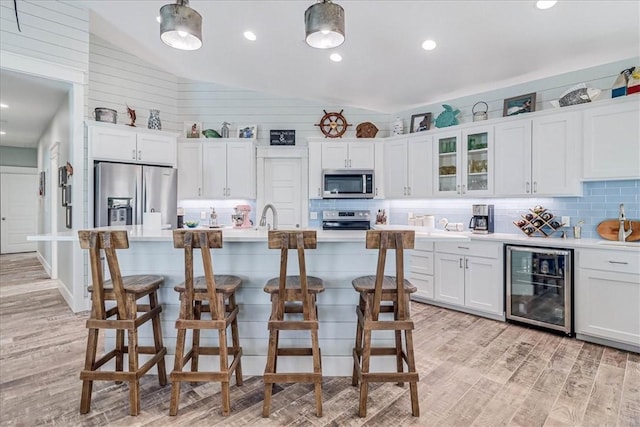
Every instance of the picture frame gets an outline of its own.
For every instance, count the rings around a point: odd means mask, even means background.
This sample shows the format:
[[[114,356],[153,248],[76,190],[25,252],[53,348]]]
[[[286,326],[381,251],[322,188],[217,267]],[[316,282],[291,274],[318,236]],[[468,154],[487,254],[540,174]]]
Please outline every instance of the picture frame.
[[[295,130],[270,130],[270,145],[274,146],[295,146]]]
[[[536,103],[536,92],[505,99],[503,107],[503,117],[511,116],[535,111]]]
[[[68,178],[66,166],[60,166],[58,169],[58,187],[64,187],[67,183],[67,178]]]
[[[72,206],[68,205],[70,206],[66,206],[65,213],[66,213],[65,218],[65,222],[66,228],[71,229],[72,229]]]
[[[257,137],[257,126],[256,124],[253,124],[249,125],[244,125],[238,126],[237,133],[237,138],[248,139],[256,139]]]
[[[184,137],[189,138],[200,138],[202,130],[202,122],[188,121],[189,122],[184,122],[183,127],[183,133]]]
[[[42,170],[39,174],[39,196],[45,196],[46,188],[46,172]]]
[[[429,130],[431,126],[432,113],[421,113],[419,114],[415,114],[411,116],[410,129],[410,133],[414,133]]]

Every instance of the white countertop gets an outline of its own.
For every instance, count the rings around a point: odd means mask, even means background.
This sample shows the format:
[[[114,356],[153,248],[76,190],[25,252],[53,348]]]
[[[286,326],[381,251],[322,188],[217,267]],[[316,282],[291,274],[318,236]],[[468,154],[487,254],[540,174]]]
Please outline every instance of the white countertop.
[[[456,231],[432,230],[425,227],[398,225],[388,225],[386,226],[374,226],[378,229],[412,229],[416,231],[416,240],[439,242],[451,242],[482,241],[520,245],[562,248],[583,248],[612,249],[630,251],[640,251],[640,242],[619,242],[600,239],[582,239],[551,237],[530,237],[520,234],[493,233],[489,234],[474,234],[469,231],[455,232]],[[140,226],[120,226],[118,227],[104,227],[100,229],[123,230],[129,231],[129,241],[172,241],[172,229],[151,229]],[[255,229],[237,229],[229,227],[222,229],[225,242],[265,242],[267,237],[267,231]],[[318,242],[365,242],[365,232],[357,230],[317,230]],[[57,233],[29,236],[26,240],[33,241],[78,241],[77,231],[67,231]]]

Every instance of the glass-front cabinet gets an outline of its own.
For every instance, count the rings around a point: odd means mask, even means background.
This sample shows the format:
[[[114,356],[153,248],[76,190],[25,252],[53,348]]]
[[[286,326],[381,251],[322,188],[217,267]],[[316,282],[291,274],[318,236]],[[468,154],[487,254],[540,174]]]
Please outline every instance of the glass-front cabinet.
[[[488,126],[470,128],[464,131],[457,131],[443,132],[433,136],[436,140],[434,147],[437,152],[434,158],[436,163],[435,172],[436,180],[435,193],[439,195],[448,195],[455,196],[491,194],[493,190],[493,157],[492,152],[493,134],[492,127]]]

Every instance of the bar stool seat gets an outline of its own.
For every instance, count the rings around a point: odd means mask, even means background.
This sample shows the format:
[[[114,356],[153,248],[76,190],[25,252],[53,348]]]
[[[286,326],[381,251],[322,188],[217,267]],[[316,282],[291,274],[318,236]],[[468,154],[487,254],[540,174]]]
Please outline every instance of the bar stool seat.
[[[268,324],[269,334],[269,342],[267,358],[263,379],[265,388],[262,417],[269,417],[273,386],[277,383],[314,383],[316,410],[317,417],[322,417],[322,371],[318,332],[319,325],[317,315],[316,300],[317,294],[325,291],[322,279],[306,275],[305,249],[315,249],[317,244],[316,231],[296,231],[271,230],[268,235],[268,249],[280,249],[280,275],[267,281],[263,290],[271,296],[272,310]],[[312,356],[313,372],[277,372],[277,359],[282,356]],[[311,347],[279,347],[280,331],[310,331]],[[298,258],[299,275],[286,275],[289,249],[296,250]],[[289,314],[297,314],[292,319]]]
[[[418,289],[404,278],[404,249],[414,249],[415,232],[410,230],[387,231],[367,230],[366,249],[378,249],[378,258],[376,274],[356,278],[352,282],[353,287],[359,294],[359,304],[356,308],[357,322],[355,345],[353,351],[354,365],[351,384],[360,386],[359,416],[365,418],[366,414],[369,382],[395,382],[402,387],[405,382],[409,382],[412,412],[415,417],[419,417],[419,405],[417,387],[419,377],[415,363],[412,332],[415,326],[410,317],[409,295]],[[396,356],[396,372],[370,372],[370,362],[372,356]],[[376,331],[390,331],[395,331],[395,346],[372,346],[372,333]],[[395,250],[396,276],[384,275],[387,250]],[[380,319],[380,313],[393,313],[393,319]],[[403,348],[402,335],[404,331],[405,348]],[[403,372],[406,361],[407,371]]]
[[[160,386],[167,385],[166,370],[164,360],[166,349],[163,345],[160,315],[162,309],[158,302],[158,291],[165,279],[160,275],[143,275],[121,276],[115,249],[125,249],[129,247],[127,231],[108,231],[80,230],[78,234],[81,247],[89,250],[92,282],[90,288],[92,303],[91,316],[87,321],[88,335],[85,364],[79,378],[83,381],[80,408],[80,413],[84,414],[90,411],[93,381],[98,380],[114,381],[118,383],[125,381],[129,383],[130,415],[138,415],[140,408],[140,390],[139,379],[156,364],[158,372]],[[97,359],[99,330],[115,330],[116,336],[115,349],[107,352]],[[153,345],[139,346],[138,328],[148,321],[152,321]],[[104,281],[101,252],[104,252],[112,279]],[[148,354],[152,357],[140,367],[138,359],[139,354]],[[111,371],[104,369],[104,364],[115,358],[115,369]],[[128,371],[124,371],[124,354],[128,355]],[[116,301],[115,305],[107,310],[105,301]],[[148,296],[148,304],[139,304],[137,300]],[[128,345],[124,345],[125,331],[128,339]]]
[[[212,258],[210,249],[222,248],[222,230],[183,230],[179,229],[173,231],[174,248],[184,249],[185,281],[173,288],[180,296],[180,313],[176,323],[177,335],[174,368],[170,375],[172,386],[170,409],[170,416],[177,415],[180,397],[181,382],[220,382],[222,399],[222,415],[227,416],[231,414],[230,381],[235,372],[236,385],[243,385],[241,361],[242,351],[240,345],[237,319],[239,311],[235,298],[235,293],[242,283],[241,278],[231,275],[214,275]],[[207,356],[218,356],[220,369],[203,371],[199,367],[200,355]],[[193,249],[200,249],[205,275],[193,278]],[[200,345],[201,330],[217,331],[218,339],[217,345]],[[192,348],[185,352],[186,335],[188,330],[192,331]],[[231,328],[231,346],[227,341],[227,330]],[[210,313],[210,318],[202,319],[202,313]],[[184,367],[190,362],[190,371],[185,371]],[[229,364],[229,357],[233,358]]]

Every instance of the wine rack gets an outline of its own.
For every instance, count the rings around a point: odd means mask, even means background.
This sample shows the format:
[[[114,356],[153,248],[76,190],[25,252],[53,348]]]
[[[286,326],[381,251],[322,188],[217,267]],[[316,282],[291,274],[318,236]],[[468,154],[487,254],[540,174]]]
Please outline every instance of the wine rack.
[[[514,221],[514,225],[520,229],[524,234],[531,237],[538,236],[548,237],[550,236],[563,226],[550,211],[543,209],[529,209],[529,213],[521,215],[521,219],[517,221]]]

